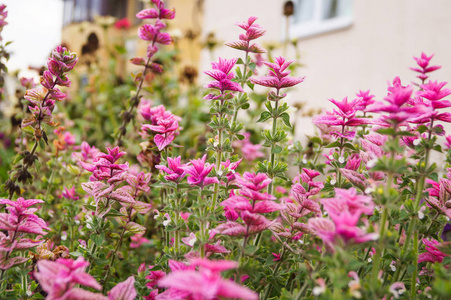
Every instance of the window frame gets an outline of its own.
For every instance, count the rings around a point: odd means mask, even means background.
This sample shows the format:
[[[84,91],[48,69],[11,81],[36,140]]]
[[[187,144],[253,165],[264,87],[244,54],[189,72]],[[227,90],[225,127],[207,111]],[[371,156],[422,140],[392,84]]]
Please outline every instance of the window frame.
[[[325,33],[332,32],[348,28],[353,25],[353,21],[352,10],[349,15],[334,17],[335,18],[326,19],[322,18],[322,14],[324,2],[323,0],[315,0],[313,8],[313,16],[312,20],[298,23],[294,22],[294,16],[291,16],[288,21],[289,23],[289,37],[301,39],[310,37]],[[295,1],[295,12],[297,8],[297,1]],[[351,0],[350,4],[352,7],[352,0]]]

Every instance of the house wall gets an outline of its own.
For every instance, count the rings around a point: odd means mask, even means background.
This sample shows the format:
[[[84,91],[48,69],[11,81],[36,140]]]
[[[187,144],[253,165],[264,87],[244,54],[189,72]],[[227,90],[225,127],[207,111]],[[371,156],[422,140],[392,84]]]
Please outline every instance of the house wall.
[[[433,73],[432,79],[443,81],[451,81],[451,57],[450,53],[451,43],[451,1],[443,0],[401,0],[397,1],[387,0],[370,1],[364,0],[353,0],[353,25],[343,30],[315,36],[298,41],[298,49],[301,55],[300,62],[304,65],[297,75],[306,77],[305,82],[290,92],[289,101],[293,103],[299,101],[306,102],[307,107],[323,107],[331,110],[333,105],[328,102],[328,98],[341,99],[346,96],[353,97],[360,89],[364,90],[371,89],[372,93],[380,100],[386,95],[387,82],[392,80],[396,76],[400,76],[404,85],[416,80],[414,72],[410,71],[408,67],[413,67],[415,62],[411,57],[420,55],[423,50],[428,55],[436,53],[431,63],[445,66],[441,69]],[[250,16],[259,16],[257,22],[268,30],[260,42],[263,46],[269,42],[281,42],[285,26],[282,8],[284,1],[270,0],[263,1],[255,0],[237,1],[205,0],[204,31],[214,30],[217,36],[226,41],[237,40],[242,30],[232,23],[244,21]],[[296,113],[298,135],[311,134],[314,130],[309,117],[301,117],[301,112]],[[230,58],[240,55],[239,51],[224,46],[215,51],[214,56]],[[201,61],[201,69],[209,69],[210,54],[204,50]],[[294,51],[290,50],[286,52],[288,60],[295,57]]]

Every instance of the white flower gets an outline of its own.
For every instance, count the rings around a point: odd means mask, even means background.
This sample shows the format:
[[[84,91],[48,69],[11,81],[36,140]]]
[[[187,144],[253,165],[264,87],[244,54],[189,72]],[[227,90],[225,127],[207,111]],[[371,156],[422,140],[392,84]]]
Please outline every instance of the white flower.
[[[338,161],[340,162],[338,163],[344,163],[345,160],[344,157],[340,156],[342,157],[339,157]]]
[[[424,213],[426,209],[426,206],[423,206],[423,208],[422,206],[418,212],[418,216],[420,220],[424,218],[425,217]]]
[[[169,213],[168,215],[167,213],[163,216],[167,219],[163,221],[163,226],[167,227],[166,226],[171,222],[171,217],[170,219]]]

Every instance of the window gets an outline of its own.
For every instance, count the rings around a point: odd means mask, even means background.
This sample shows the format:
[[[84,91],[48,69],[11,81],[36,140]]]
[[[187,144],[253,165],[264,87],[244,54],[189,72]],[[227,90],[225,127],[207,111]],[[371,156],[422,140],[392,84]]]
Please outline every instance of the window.
[[[64,0],[64,13],[63,22],[64,26],[73,23],[85,21],[93,21],[94,16],[98,15],[105,16],[109,15],[115,17],[119,19],[123,18],[127,16],[127,8],[128,0]],[[135,7],[142,7],[142,4],[136,4]]]
[[[291,18],[290,23],[290,31],[289,29],[290,38],[300,38],[345,28],[350,26],[352,22],[351,10],[352,6],[352,0],[295,0],[294,14]]]

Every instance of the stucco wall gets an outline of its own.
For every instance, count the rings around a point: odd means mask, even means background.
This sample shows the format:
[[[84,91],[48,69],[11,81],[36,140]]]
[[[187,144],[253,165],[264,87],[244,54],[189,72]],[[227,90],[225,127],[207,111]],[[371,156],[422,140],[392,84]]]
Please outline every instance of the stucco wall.
[[[378,99],[383,99],[386,93],[387,82],[399,75],[405,84],[415,80],[415,74],[408,68],[414,66],[413,56],[419,56],[422,50],[427,54],[435,53],[433,64],[445,65],[442,69],[435,72],[431,78],[445,82],[451,80],[451,1],[443,0],[405,0],[401,1],[385,0],[372,1],[362,0],[353,0],[353,25],[347,29],[299,40],[298,45],[301,55],[301,63],[305,65],[298,75],[306,76],[305,82],[291,92],[290,101],[305,101],[309,107],[320,107],[333,108],[327,99],[332,98],[340,99],[346,96],[353,97],[359,89],[365,90],[370,89]],[[262,44],[268,41],[281,41],[284,26],[282,8],[284,1],[268,0],[264,1],[252,0],[241,1],[235,0],[205,0],[204,31],[214,30],[223,41],[236,40],[241,30],[232,23],[246,20],[249,16],[254,15],[259,17],[258,23],[267,29],[267,35],[260,40]],[[238,51],[225,47],[215,50],[215,56],[230,58],[242,54]],[[298,117],[298,127],[305,133],[313,133],[313,127],[309,118]],[[204,50],[202,57],[201,69],[209,69],[210,55]],[[286,58],[293,59],[293,52],[289,51]]]

